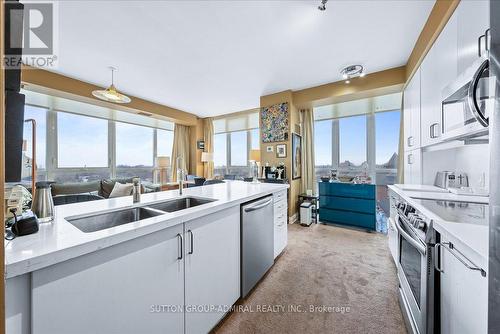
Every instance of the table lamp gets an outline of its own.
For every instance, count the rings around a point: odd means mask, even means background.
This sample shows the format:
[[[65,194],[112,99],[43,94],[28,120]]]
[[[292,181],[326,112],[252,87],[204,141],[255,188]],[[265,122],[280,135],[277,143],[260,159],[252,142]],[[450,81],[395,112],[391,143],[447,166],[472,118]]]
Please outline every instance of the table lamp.
[[[164,184],[166,183],[166,179],[168,179],[168,175],[165,175],[165,179],[163,175],[167,173],[167,168],[170,167],[170,157],[166,156],[158,156],[156,159],[156,166],[160,174],[160,184]]]
[[[258,180],[258,172],[260,168],[260,166],[261,154],[260,149],[254,149],[250,150],[250,158],[249,160],[252,164],[253,172],[252,174],[253,178],[252,183],[260,183]],[[255,168],[257,169],[257,173],[256,174]]]

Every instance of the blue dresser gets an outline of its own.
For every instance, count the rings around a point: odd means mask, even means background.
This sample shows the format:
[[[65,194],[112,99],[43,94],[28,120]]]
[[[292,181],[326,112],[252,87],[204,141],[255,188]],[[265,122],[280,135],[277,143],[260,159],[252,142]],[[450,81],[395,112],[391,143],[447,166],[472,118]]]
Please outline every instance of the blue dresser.
[[[320,209],[319,214],[321,222],[352,226],[372,230],[376,230],[376,185],[368,184],[335,183],[323,182],[319,182],[319,203]]]

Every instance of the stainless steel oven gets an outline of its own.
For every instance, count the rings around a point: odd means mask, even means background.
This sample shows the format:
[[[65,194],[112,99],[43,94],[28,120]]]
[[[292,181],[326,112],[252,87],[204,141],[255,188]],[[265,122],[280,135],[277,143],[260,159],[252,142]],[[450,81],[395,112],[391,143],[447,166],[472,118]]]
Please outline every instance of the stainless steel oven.
[[[399,295],[400,303],[409,333],[430,334],[434,333],[435,324],[434,311],[435,298],[434,287],[435,279],[433,262],[434,258],[435,231],[432,226],[432,221],[426,219],[407,203],[401,202],[397,204],[396,227],[398,231],[398,256],[397,267],[399,283]]]

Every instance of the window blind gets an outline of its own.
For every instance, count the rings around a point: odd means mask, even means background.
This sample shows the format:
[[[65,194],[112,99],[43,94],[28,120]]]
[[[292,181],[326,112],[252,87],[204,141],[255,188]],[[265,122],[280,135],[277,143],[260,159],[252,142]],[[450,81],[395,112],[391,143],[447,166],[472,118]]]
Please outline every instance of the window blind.
[[[399,110],[401,107],[401,101],[402,93],[394,93],[375,97],[356,100],[334,104],[314,108],[314,120],[324,120],[367,114],[395,110]]]
[[[229,116],[217,118],[213,119],[214,134],[231,132],[238,131],[250,130],[254,129],[259,128],[259,109],[253,109],[250,111],[236,114]]]
[[[26,104],[42,107],[56,111],[63,112],[121,122],[143,126],[173,131],[174,127],[174,123],[169,121],[154,117],[145,116],[137,114],[107,108],[91,104],[45,94],[26,90],[21,91],[26,97]]]

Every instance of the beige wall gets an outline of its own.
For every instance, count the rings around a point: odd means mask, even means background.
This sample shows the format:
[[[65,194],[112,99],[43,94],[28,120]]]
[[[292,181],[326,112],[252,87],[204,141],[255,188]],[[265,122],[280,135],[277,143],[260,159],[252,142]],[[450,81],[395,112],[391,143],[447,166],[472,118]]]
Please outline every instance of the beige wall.
[[[197,149],[197,141],[204,139],[203,126],[203,119],[197,119],[196,125],[190,127],[190,134],[191,138],[190,143],[190,160],[189,173],[199,176],[204,176],[204,167],[201,161],[201,156],[202,150]]]
[[[280,103],[285,103],[286,101],[289,105],[289,136],[288,140],[283,142],[266,143],[260,142],[261,156],[261,162],[263,167],[267,161],[271,166],[273,165],[277,166],[280,162],[285,162],[287,176],[290,181],[290,190],[289,213],[290,217],[294,215],[297,211],[297,197],[300,192],[300,179],[291,180],[292,150],[291,142],[292,138],[292,134],[296,128],[300,129],[299,120],[299,110],[295,107],[293,99],[293,93],[290,89],[282,92],[260,97],[260,108],[265,107]],[[287,158],[276,158],[276,144],[287,144]],[[273,146],[273,152],[269,154],[266,150],[266,146]]]

